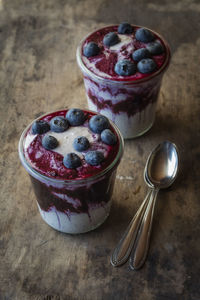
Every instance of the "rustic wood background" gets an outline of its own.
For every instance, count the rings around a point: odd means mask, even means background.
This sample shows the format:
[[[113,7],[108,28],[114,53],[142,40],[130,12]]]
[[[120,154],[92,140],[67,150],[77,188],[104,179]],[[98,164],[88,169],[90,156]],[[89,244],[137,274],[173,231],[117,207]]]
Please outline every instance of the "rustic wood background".
[[[0,0],[0,133],[1,152],[0,227],[0,300],[49,299],[47,300],[68,299],[89,299],[118,300],[125,299],[148,300],[200,300],[200,284],[199,280],[200,268],[199,256],[200,252],[200,187],[199,183],[200,167],[200,38],[200,2],[196,0],[143,1],[95,0]],[[125,21],[149,27],[159,32],[168,40],[172,50],[172,59],[171,64],[164,78],[158,104],[156,121],[152,129],[141,138],[125,141],[125,153],[118,170],[110,217],[99,229],[87,234],[72,236],[54,231],[40,217],[28,175],[20,163],[17,150],[19,137],[25,126],[36,117],[45,112],[65,107],[87,107],[81,72],[76,64],[75,51],[80,40],[89,32],[101,26],[119,23]],[[176,143],[180,152],[180,170],[178,178],[172,187],[165,191],[161,191],[158,198],[148,259],[143,268],[137,272],[131,271],[127,265],[114,269],[109,262],[111,252],[145,196],[147,189],[143,181],[143,171],[148,154],[156,144],[166,139]]]

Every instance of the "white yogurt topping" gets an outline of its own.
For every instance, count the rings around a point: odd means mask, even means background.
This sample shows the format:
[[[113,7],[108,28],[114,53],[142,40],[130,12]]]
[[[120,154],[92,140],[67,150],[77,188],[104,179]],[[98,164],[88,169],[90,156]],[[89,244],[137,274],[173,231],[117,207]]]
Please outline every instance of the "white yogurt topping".
[[[120,40],[120,42],[108,48],[112,51],[113,51],[117,52],[120,51],[122,47],[127,46],[131,43],[132,43],[133,40],[132,37],[125,35],[118,34],[118,36]],[[133,45],[133,49],[134,51],[134,47]]]
[[[35,134],[36,135],[32,134],[27,134],[27,135],[24,140],[24,150],[26,151],[27,150],[29,146],[37,135]]]
[[[58,146],[54,149],[52,151],[56,152],[64,156],[67,154],[72,152],[77,154],[79,157],[83,158],[85,154],[84,153],[86,152],[79,152],[74,149],[73,143],[75,139],[76,138],[82,136],[86,137],[89,141],[91,147],[87,150],[97,150],[103,152],[105,158],[107,156],[108,150],[108,146],[100,140],[100,135],[98,134],[93,133],[88,127],[80,126],[71,126],[73,127],[69,127],[66,131],[57,133],[58,132],[49,131],[45,134],[47,135],[54,136],[58,141]],[[37,135],[38,134],[33,134],[29,133],[24,140],[24,149],[26,152],[28,148],[34,139]],[[98,149],[92,147],[97,141],[98,143]],[[36,156],[38,159],[41,155],[42,154],[38,151],[36,154]]]
[[[73,126],[75,127],[71,127],[65,131],[64,132],[58,133],[50,131],[46,134],[53,136],[58,140],[59,144],[53,151],[58,153],[64,156],[69,153],[72,152],[80,155],[80,152],[78,152],[74,149],[73,145],[74,139],[80,136],[83,136],[87,138],[91,144],[96,141],[98,140],[99,135],[97,134],[92,133],[87,127],[79,126]]]
[[[121,60],[125,59],[127,54],[120,50],[123,48],[125,48],[124,50],[127,52],[131,53],[134,51],[133,38],[130,36],[119,34],[118,35],[120,42],[108,48],[106,46],[104,50],[103,51],[104,55],[105,55],[107,60],[109,60],[109,55],[112,51],[113,52],[117,53],[118,59],[118,61]],[[112,77],[108,74],[101,71],[97,68],[96,69],[96,64],[101,58],[98,59],[98,58],[94,61],[90,61],[87,57],[83,56],[82,59],[87,68],[97,75],[103,77],[110,78]]]
[[[97,68],[96,67],[96,63],[99,61],[97,60],[94,62],[90,62],[84,55],[83,58],[82,57],[84,63],[87,67],[89,69],[94,73],[100,76],[104,77],[106,76],[107,78],[111,78],[111,76],[102,72]],[[102,58],[98,59],[101,60],[101,59]],[[107,53],[106,54],[107,56]]]

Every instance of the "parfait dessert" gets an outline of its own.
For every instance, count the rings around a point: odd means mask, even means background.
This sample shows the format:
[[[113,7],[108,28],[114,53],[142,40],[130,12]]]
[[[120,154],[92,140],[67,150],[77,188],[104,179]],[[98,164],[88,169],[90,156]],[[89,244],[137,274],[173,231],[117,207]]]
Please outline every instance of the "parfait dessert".
[[[23,132],[19,144],[19,155],[22,163],[30,176],[37,200],[38,207],[41,215],[45,222],[55,229],[64,232],[73,234],[87,232],[97,227],[104,222],[109,214],[111,203],[111,199],[117,167],[123,154],[123,140],[119,131],[115,125],[104,116],[88,111],[74,108],[67,110],[65,109],[44,115],[32,122]]]
[[[125,23],[119,25],[115,25],[102,28],[91,33],[82,40],[77,50],[77,62],[83,74],[86,93],[89,108],[106,116],[112,120],[118,127],[122,133],[124,138],[133,138],[143,134],[151,128],[155,118],[156,105],[163,75],[169,65],[170,57],[170,50],[166,41],[157,33],[147,28]]]

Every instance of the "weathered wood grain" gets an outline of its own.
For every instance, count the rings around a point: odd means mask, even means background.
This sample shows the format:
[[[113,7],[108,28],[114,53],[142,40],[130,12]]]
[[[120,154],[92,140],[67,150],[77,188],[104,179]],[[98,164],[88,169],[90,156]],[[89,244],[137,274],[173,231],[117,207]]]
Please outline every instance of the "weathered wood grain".
[[[163,2],[154,0],[150,1],[113,0],[57,1],[0,0],[0,7],[0,134],[1,156],[0,223],[0,299],[12,300],[41,299],[88,299],[119,300],[123,299],[152,300],[198,300],[200,293],[199,277],[200,229],[199,173],[200,165],[200,84],[199,80],[200,50],[200,3],[194,0],[172,1]],[[74,236],[58,233],[46,225],[39,215],[30,181],[18,158],[17,148],[20,135],[25,126],[35,117],[45,112],[65,107],[87,107],[81,73],[78,68],[75,57],[76,47],[83,36],[92,30],[106,24],[118,23],[124,21],[147,26],[159,32],[169,41],[173,54],[171,64],[164,78],[158,104],[156,121],[150,132],[135,140],[126,141],[124,157],[119,167],[113,198],[113,204],[110,216],[102,226],[93,232],[86,234]],[[169,190],[160,192],[156,210],[151,243],[148,259],[143,269],[137,272],[131,271],[127,265],[114,269],[109,262],[111,252],[144,197],[147,190],[143,181],[143,170],[147,156],[154,146],[166,138],[178,144],[181,159],[180,172],[176,182]]]

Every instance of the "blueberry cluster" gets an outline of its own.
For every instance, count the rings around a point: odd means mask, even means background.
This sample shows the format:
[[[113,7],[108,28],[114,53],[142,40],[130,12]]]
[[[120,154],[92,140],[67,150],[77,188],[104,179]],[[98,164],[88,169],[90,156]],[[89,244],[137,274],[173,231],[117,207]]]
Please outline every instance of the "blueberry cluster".
[[[32,128],[32,134],[44,134],[50,130],[57,133],[66,131],[70,126],[78,126],[83,124],[86,120],[85,115],[83,111],[79,109],[71,109],[67,112],[65,117],[57,116],[51,119],[49,123],[43,120],[37,120],[33,123]],[[89,123],[89,127],[92,132],[100,134],[101,139],[105,144],[109,145],[113,145],[117,142],[117,138],[115,134],[109,129],[110,125],[109,120],[105,117],[101,115],[95,115],[90,118]],[[90,148],[90,143],[88,139],[84,136],[80,136],[74,139],[73,145],[74,149],[79,152],[83,152],[86,151],[85,157],[85,161],[89,164],[93,166],[97,166],[104,160],[104,156],[102,152],[98,151],[87,151]],[[73,169],[77,168],[81,166],[81,159],[77,154],[72,152],[64,156],[63,161],[64,166],[68,168]],[[46,134],[42,139],[42,146],[48,150],[52,150],[56,148],[59,144],[58,140],[53,136]]]
[[[100,115],[96,115],[92,117],[89,122],[89,126],[92,132],[97,133],[99,133],[103,142],[108,145],[113,145],[117,142],[117,138],[115,134],[108,128],[110,128],[110,124],[108,120],[105,116]]]
[[[116,65],[115,66],[115,71],[118,75],[123,76],[129,76],[135,73],[136,73],[137,69],[140,73],[147,74],[145,73],[150,73],[156,70],[157,66],[155,62],[151,57],[154,55],[158,55],[163,53],[164,49],[161,43],[156,41],[154,41],[155,37],[153,33],[147,29],[145,28],[140,28],[136,30],[135,36],[136,40],[147,44],[145,48],[140,48],[136,50],[132,53],[132,57],[134,61],[135,62],[128,60],[124,60],[118,61]],[[137,65],[135,63],[136,61]]]
[[[146,44],[146,48],[140,48],[136,50],[132,53],[132,57],[133,61],[128,59],[121,60],[116,63],[114,70],[119,76],[129,76],[135,74],[137,70],[141,73],[145,74],[147,73],[151,73],[156,70],[157,66],[155,62],[151,57],[154,55],[162,54],[164,50],[163,46],[159,41],[155,41],[155,37],[153,33],[149,30],[145,28],[140,28],[136,30],[135,35],[135,39]],[[122,22],[118,27],[118,35],[116,32],[110,32],[105,35],[103,39],[103,43],[106,47],[110,47],[120,42],[119,34],[129,34],[133,33],[133,28],[130,23]],[[83,50],[83,54],[87,57],[95,56],[100,53],[100,49],[98,45],[94,42],[90,42],[85,46]]]

